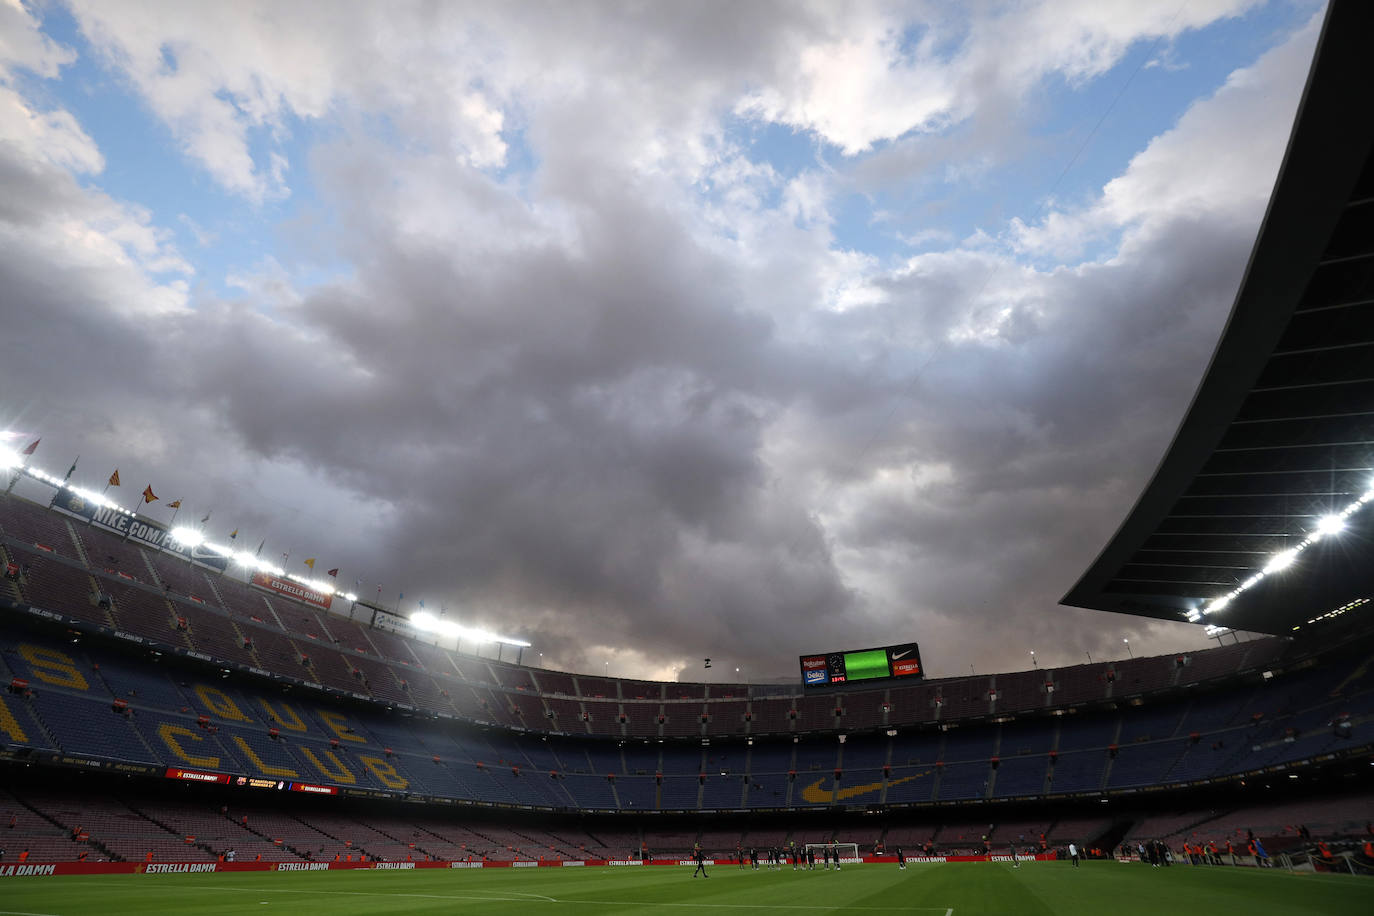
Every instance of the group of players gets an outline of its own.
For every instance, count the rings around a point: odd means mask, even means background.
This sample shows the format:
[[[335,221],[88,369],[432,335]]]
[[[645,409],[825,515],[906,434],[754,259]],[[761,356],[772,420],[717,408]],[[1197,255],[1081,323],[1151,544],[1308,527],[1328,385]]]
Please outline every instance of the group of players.
[[[762,861],[767,869],[781,869],[790,860],[794,871],[802,869],[813,870],[817,867],[817,853],[814,847],[803,848],[793,843],[783,847],[771,846],[765,849],[761,855],[759,849],[755,847],[747,848],[737,847],[736,856],[741,870],[751,866],[753,870],[758,870]],[[824,868],[828,870],[832,865],[837,872],[841,867],[841,857],[838,849],[831,845],[821,846],[821,861]]]
[[[736,854],[740,869],[751,868],[758,871],[762,862],[767,870],[783,868],[790,859],[793,870],[815,870],[817,866],[817,856],[815,847],[802,848],[792,843],[783,847],[771,846],[761,851],[756,847],[737,847]],[[839,850],[830,844],[821,847],[821,866],[828,871],[833,866],[835,871],[841,870],[841,858]],[[693,860],[696,865],[692,877],[699,875],[710,877],[705,869],[706,855],[698,843],[693,852]],[[898,854],[900,866],[906,868],[900,848]]]

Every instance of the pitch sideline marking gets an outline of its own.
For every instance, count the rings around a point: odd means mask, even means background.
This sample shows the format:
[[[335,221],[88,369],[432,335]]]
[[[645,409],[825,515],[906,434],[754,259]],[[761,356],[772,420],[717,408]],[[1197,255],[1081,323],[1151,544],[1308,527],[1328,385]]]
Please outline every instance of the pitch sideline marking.
[[[195,888],[175,888],[175,890],[218,890],[267,893],[309,894],[347,896],[370,896],[374,897],[495,901],[512,902],[531,902],[531,898],[552,903],[562,902],[545,895],[522,892],[508,892],[503,895],[449,895],[406,893],[393,893],[321,890],[288,889],[199,885]],[[102,884],[88,886],[125,887],[129,885]],[[54,916],[54,914],[19,914],[19,916]],[[164,887],[164,891],[173,889]],[[5,916],[1,910],[0,916]]]
[[[33,913],[17,911],[0,911],[0,916],[57,916],[57,914],[41,913]]]
[[[228,890],[282,893],[429,899],[478,900],[512,902],[527,902],[532,898],[555,904],[608,906],[649,905],[660,907],[687,908],[763,910],[781,909],[796,910],[835,910],[833,906],[771,904],[740,904],[663,902],[645,903],[637,901],[617,900],[561,899],[533,893],[511,892],[507,895],[452,895],[287,889],[244,888],[228,886],[197,885],[193,890]],[[941,912],[940,907],[882,906],[849,906],[846,910],[873,912]],[[54,914],[16,914],[16,916],[54,916]],[[953,908],[944,908],[944,916],[953,916]],[[106,883],[98,886],[117,886]],[[183,888],[189,892],[193,888]]]
[[[678,902],[646,902],[619,900],[558,899],[553,901],[560,904],[617,906],[638,905],[658,907],[755,910],[760,909],[808,910],[835,911],[836,905],[755,904],[694,903]],[[942,912],[940,907],[913,907],[905,905],[888,907],[880,906],[843,906],[844,911],[899,912]],[[943,909],[945,916],[952,916],[953,912],[952,908]]]

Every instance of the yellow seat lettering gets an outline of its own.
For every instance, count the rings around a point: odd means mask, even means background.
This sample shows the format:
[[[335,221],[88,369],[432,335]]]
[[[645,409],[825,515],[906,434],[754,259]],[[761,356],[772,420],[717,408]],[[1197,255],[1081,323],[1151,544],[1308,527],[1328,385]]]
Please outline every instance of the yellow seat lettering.
[[[89,689],[88,683],[82,673],[78,670],[74,659],[60,651],[21,643],[19,647],[20,655],[33,667],[33,676],[46,683],[85,691]]]
[[[27,744],[29,739],[26,734],[6,705],[4,700],[0,697],[0,731],[9,736],[12,741],[16,743]]]
[[[307,731],[307,726],[298,713],[286,703],[280,703],[280,712],[265,699],[260,698],[259,702],[270,720],[290,731],[303,733]]]
[[[400,774],[391,763],[380,758],[360,755],[358,759],[365,767],[375,775],[378,780],[388,787],[399,790],[407,788],[409,784],[408,780]]]
[[[293,769],[271,765],[264,762],[242,736],[234,735],[231,739],[252,764],[264,775],[287,778],[299,779],[299,774]]]
[[[365,739],[354,733],[343,714],[324,710],[316,710],[319,716],[329,729],[335,733],[340,739],[358,743],[366,743]]]
[[[193,690],[206,708],[216,715],[227,720],[246,722],[251,721],[240,709],[231,697],[220,689],[207,685],[197,684]]]
[[[189,740],[195,742],[202,742],[201,738],[188,728],[170,723],[164,723],[158,726],[157,733],[161,739],[177,758],[188,764],[209,769],[217,769],[220,764],[220,758],[216,756],[202,756],[189,753],[181,744],[180,740]]]
[[[350,785],[356,783],[356,777],[342,762],[333,750],[322,751],[323,755],[334,765],[332,770],[316,756],[312,749],[305,747],[300,747],[300,752],[317,770],[327,778],[336,782]]]

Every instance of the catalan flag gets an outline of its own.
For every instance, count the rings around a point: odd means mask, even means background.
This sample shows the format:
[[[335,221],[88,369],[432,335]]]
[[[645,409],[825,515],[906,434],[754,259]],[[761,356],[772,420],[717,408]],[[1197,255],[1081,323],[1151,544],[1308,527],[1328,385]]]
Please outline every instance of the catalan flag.
[[[171,508],[178,509],[181,507],[181,501],[182,500],[178,499],[173,501],[166,504],[166,506]]]
[[[145,504],[159,500],[158,499],[149,484],[142,493]]]
[[[120,486],[120,479],[118,469],[116,468],[109,478],[108,482],[108,486]]]
[[[313,571],[316,562],[316,558],[308,558],[304,560],[304,564]]]

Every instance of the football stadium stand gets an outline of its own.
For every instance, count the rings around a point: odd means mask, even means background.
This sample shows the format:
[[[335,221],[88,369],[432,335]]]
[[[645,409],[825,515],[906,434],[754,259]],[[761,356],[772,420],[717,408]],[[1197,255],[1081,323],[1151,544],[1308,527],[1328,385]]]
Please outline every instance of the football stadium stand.
[[[2,500],[0,539],[18,574],[8,576],[7,628],[0,640],[0,674],[12,682],[3,700],[9,752],[57,752],[115,766],[200,769],[239,779],[311,782],[334,789],[545,811],[633,812],[770,811],[871,804],[893,807],[1107,795],[1221,779],[1329,758],[1367,747],[1372,705],[1368,653],[1270,637],[1176,655],[820,693],[736,684],[666,684],[569,674],[460,653],[373,625],[375,608],[357,603],[342,616],[252,587],[230,575],[171,560],[12,496]],[[292,826],[293,847],[328,856],[348,852],[335,822]],[[157,820],[177,835],[220,836],[184,813]],[[147,838],[124,830],[108,834],[125,852]],[[359,828],[379,854],[397,855],[397,848]],[[252,835],[239,845],[270,844],[288,837]],[[1103,827],[1096,818],[1071,830],[1080,836]],[[566,853],[568,845],[542,840],[533,845]],[[283,823],[262,821],[269,835],[287,832]],[[120,810],[122,828],[139,818]]]

